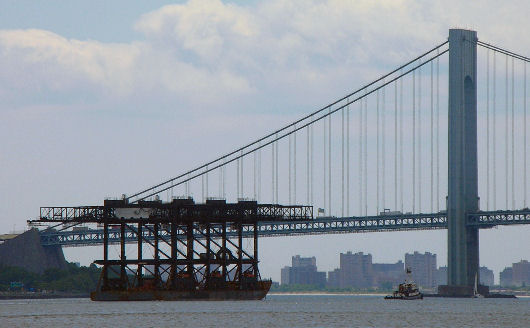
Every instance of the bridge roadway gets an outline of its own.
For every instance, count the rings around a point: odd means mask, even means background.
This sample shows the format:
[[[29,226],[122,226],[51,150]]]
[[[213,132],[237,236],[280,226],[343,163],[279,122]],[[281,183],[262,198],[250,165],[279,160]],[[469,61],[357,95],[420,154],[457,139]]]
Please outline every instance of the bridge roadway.
[[[362,217],[318,217],[314,219],[305,221],[279,221],[261,222],[258,226],[258,234],[262,237],[270,237],[325,234],[393,231],[447,229],[447,219],[445,211],[440,213],[421,214],[386,215]],[[50,230],[41,232],[41,240],[43,245],[60,245],[66,247],[99,245],[103,243],[103,229],[87,229],[89,230],[77,231],[68,230],[62,231],[56,231]],[[483,211],[468,216],[468,225],[473,225],[482,228],[490,228],[500,225],[530,224],[530,209],[499,211]],[[109,243],[118,244],[120,239],[120,230],[109,229]],[[135,243],[137,238],[135,229],[126,229],[126,239],[127,243]],[[253,233],[252,226],[244,227],[243,237],[252,237]],[[144,229],[143,233],[146,239],[154,239],[153,233],[148,229]],[[162,229],[160,233],[161,238],[169,237],[169,231]],[[229,229],[228,236],[235,237],[237,232]]]

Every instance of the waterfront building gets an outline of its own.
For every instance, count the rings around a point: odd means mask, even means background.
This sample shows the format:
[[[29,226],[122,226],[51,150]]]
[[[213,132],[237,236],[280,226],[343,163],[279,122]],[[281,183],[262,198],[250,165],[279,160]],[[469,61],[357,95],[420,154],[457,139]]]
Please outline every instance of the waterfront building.
[[[494,285],[494,275],[493,271],[488,268],[484,266],[483,266],[479,268],[480,284],[484,285],[485,286],[490,286],[490,287]]]
[[[310,257],[304,258],[298,255],[292,257],[292,266],[287,266],[281,269],[281,285],[291,285],[295,284],[306,285],[314,285],[323,287],[326,283],[326,273],[317,271],[316,261],[316,257]]]
[[[530,263],[526,260],[522,260],[519,262],[515,263],[514,262],[512,266],[513,272],[513,285],[518,287],[523,286],[529,286],[530,284]]]
[[[436,255],[429,252],[422,254],[416,251],[412,254],[406,253],[405,256],[405,264],[406,268],[410,268],[412,271],[412,277],[418,286],[425,288],[434,288],[438,286],[437,279],[437,274]]]
[[[507,267],[502,271],[500,273],[500,283],[501,287],[510,287],[514,285],[513,280],[513,271],[512,267]]]
[[[377,287],[382,288],[391,288],[396,287],[406,279],[405,270],[403,261],[399,260],[398,262],[394,263],[373,263],[372,268],[375,278],[375,283]]]

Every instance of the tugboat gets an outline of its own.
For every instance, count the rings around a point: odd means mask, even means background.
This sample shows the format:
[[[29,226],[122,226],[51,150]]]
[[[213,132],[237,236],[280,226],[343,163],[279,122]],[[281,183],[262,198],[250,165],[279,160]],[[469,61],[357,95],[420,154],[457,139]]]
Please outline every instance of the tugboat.
[[[410,268],[406,268],[407,278],[404,283],[399,284],[398,290],[393,292],[393,294],[385,296],[385,299],[414,300],[419,299],[423,299],[423,294],[419,290],[416,284],[412,281],[411,276],[411,272]]]

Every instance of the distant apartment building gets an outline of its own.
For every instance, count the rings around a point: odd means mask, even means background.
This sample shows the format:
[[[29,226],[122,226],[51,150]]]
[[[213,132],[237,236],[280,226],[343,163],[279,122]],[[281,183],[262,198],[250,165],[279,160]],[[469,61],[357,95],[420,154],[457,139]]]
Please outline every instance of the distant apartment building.
[[[440,285],[447,285],[447,266],[442,266],[438,268],[436,276],[437,284]]]
[[[373,287],[375,282],[372,264],[372,254],[363,254],[363,252],[359,252],[354,254],[350,251],[349,252],[340,254],[339,288],[347,288],[351,287],[356,288],[366,288]]]
[[[390,287],[388,286],[396,287],[405,280],[405,273],[404,264],[400,259],[397,263],[372,263],[372,269],[374,273],[376,286],[380,288],[383,287]]]
[[[484,266],[481,266],[479,272],[480,280],[480,284],[487,286],[491,286],[490,287],[494,285],[494,275],[493,271],[488,268]]]
[[[287,266],[281,269],[281,285],[291,285],[295,284],[308,285],[325,286],[326,282],[326,273],[317,271],[316,261],[316,257],[309,257],[305,258],[300,256],[301,255],[297,255],[292,257],[292,266]]]
[[[484,266],[480,268],[480,284],[487,286],[493,286],[494,284],[494,275],[493,271],[488,268]],[[438,268],[436,276],[437,284],[440,285],[446,285],[447,283],[447,266],[443,266]]]
[[[434,288],[438,286],[437,279],[437,275],[436,254],[432,254],[429,252],[422,254],[416,251],[412,254],[406,253],[405,256],[405,264],[406,268],[410,268],[412,272],[412,277],[415,282],[421,287],[426,288]]]
[[[500,283],[501,287],[510,287],[514,285],[513,278],[513,268],[511,267],[507,267],[502,271],[501,271],[499,276],[500,278]]]
[[[332,288],[357,288],[361,289],[366,288],[396,286],[404,280],[404,265],[402,261],[393,264],[379,263],[372,263],[372,255],[361,252],[355,253],[349,252],[340,254],[340,267],[332,271],[328,272],[328,286]]]
[[[530,284],[530,263],[526,260],[521,260],[521,261],[517,263],[513,263],[512,267],[513,271],[513,285],[518,287],[523,286],[529,286]]]

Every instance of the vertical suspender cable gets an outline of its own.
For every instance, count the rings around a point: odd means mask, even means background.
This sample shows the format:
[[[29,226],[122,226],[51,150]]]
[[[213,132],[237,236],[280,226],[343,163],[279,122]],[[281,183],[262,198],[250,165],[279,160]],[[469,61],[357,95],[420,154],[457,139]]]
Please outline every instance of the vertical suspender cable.
[[[492,190],[493,194],[493,204],[492,208],[496,210],[496,193],[497,195],[496,181],[496,124],[497,120],[496,115],[496,50],[493,53],[493,75],[492,80],[493,84],[492,115],[492,156],[492,160],[493,186]]]
[[[341,170],[341,187],[342,191],[341,200],[341,216],[344,217],[344,202],[345,186],[344,182],[345,176],[345,151],[344,146],[345,148],[345,143],[344,136],[345,138],[344,123],[344,113],[345,109],[343,108],[341,111],[342,118],[341,125],[341,165],[342,163]]]
[[[288,155],[288,204],[290,205],[292,204],[291,195],[292,186],[291,183],[291,175],[292,161],[291,157],[292,151],[292,134],[289,134],[288,141],[289,142],[288,149],[289,154]]]
[[[243,178],[244,180],[244,176],[243,171],[244,173],[243,167],[244,159],[243,155],[243,151],[242,149],[240,154],[241,156],[241,167],[240,165],[241,173],[241,179],[240,177],[241,185],[241,198],[244,198],[244,183]]]
[[[201,175],[201,194],[202,202],[205,202],[205,186],[204,188],[205,182],[204,184],[205,175],[203,175],[205,174]]]
[[[294,148],[293,159],[294,160],[293,165],[293,201],[295,205],[296,203],[296,131],[293,134],[293,144]],[[296,125],[295,123],[294,128],[296,130]]]
[[[350,217],[350,106],[349,104],[346,108],[346,215]],[[350,102],[350,98],[349,98],[345,100],[349,103]]]
[[[489,76],[489,60],[490,52],[487,48],[487,62],[486,76],[487,74],[486,83],[486,132],[487,136],[486,141],[486,191],[487,195],[486,200],[486,210],[490,210],[490,179],[489,160],[490,162],[489,145],[490,140],[489,133],[490,124],[489,117],[489,81],[490,77]]]
[[[329,213],[330,217],[332,215],[331,196],[331,171],[332,173],[331,166],[331,116],[332,115],[328,115],[328,201]],[[329,107],[329,114],[331,113],[331,107]]]
[[[364,96],[364,122],[363,126],[364,132],[364,155],[363,153],[364,161],[364,170],[363,168],[364,174],[364,215],[367,216],[368,214],[368,146],[368,96]]]
[[[327,123],[325,119],[322,120],[323,126],[323,189],[322,187],[323,193],[324,207],[325,211],[328,211],[327,204],[327,196],[326,189],[327,183],[326,185],[327,177],[327,162],[326,158],[327,154]]]
[[[514,138],[515,136],[515,125],[514,121],[515,119],[514,110],[515,112],[514,105],[514,59],[512,56],[511,89],[511,175],[512,191],[511,189],[512,197],[512,209],[515,209],[515,144]]]
[[[190,195],[190,183],[189,185],[190,174],[188,174],[187,179],[185,190],[186,196],[188,199]]]
[[[262,152],[261,147],[258,151],[258,182],[257,195],[257,199],[260,203],[261,201],[261,174],[262,172],[261,167],[262,163],[261,154]],[[258,145],[261,146],[261,142],[259,142]]]
[[[222,169],[222,180],[223,178],[222,185],[222,190],[223,198],[226,199],[226,165],[224,165]],[[226,162],[226,160],[222,160],[225,162]]]
[[[526,199],[527,193],[526,195],[527,189],[526,190],[527,180],[528,182],[526,175],[527,168],[526,163],[526,62],[524,62],[524,81],[523,85],[524,89],[523,96],[524,105],[523,106],[523,131],[524,129],[523,135],[524,139],[523,146],[524,150],[523,151],[523,161],[524,183],[524,188],[523,186],[524,191],[523,193],[524,197],[523,201],[524,203],[523,207],[526,207]]]
[[[400,80],[400,94],[399,117],[399,126],[400,134],[399,138],[400,142],[399,159],[399,167],[400,173],[399,172],[400,179],[399,177],[400,193],[400,210],[403,214],[404,209],[403,186],[403,76]],[[403,71],[401,69],[400,74],[401,75]]]
[[[310,166],[309,168],[310,162],[310,127],[312,126],[307,126],[306,129],[307,136],[306,137],[306,203],[310,205]]]
[[[240,198],[240,159],[237,159],[236,163],[237,179],[237,198]]]
[[[219,193],[218,191],[219,198],[223,197],[223,168],[222,165],[219,169]]]
[[[379,102],[379,90],[377,90],[376,95],[376,150],[376,205],[376,215],[380,214],[379,213],[379,204],[380,184],[380,173],[379,169],[380,155],[380,129],[379,122],[380,124]]]
[[[271,203],[275,204],[275,150],[276,144],[274,141],[271,146],[271,160],[272,158],[271,167],[271,192]]]
[[[385,199],[386,201],[385,177],[386,179],[385,168],[385,158],[386,154],[385,141],[385,136],[386,132],[385,125],[385,88],[383,88],[382,91],[382,113],[381,117],[382,121],[382,152],[381,150],[382,158],[382,207],[384,212],[386,205]],[[383,79],[383,83],[385,82]]]
[[[209,185],[208,168],[208,164],[206,167],[207,174],[206,172],[205,177],[205,190],[206,188],[205,193],[207,199],[209,196]]]
[[[418,210],[421,214],[422,206],[422,143],[421,114],[422,87],[421,85],[422,83],[422,70],[421,66],[418,69],[418,128],[418,135],[417,133],[418,141]],[[419,63],[421,64],[421,58]]]
[[[279,159],[279,155],[278,157],[279,149],[278,151],[279,146],[278,141],[276,141],[275,154],[275,182],[276,180],[275,189],[275,199],[276,199],[275,203],[279,203],[278,191],[279,189],[279,177],[278,179],[279,173],[279,165],[278,167]],[[275,138],[278,139],[278,135],[276,132]]]
[[[310,204],[314,204],[314,125],[313,123],[310,127],[310,134],[311,134],[310,138],[311,148],[310,153],[311,161],[310,165],[311,169],[310,178],[310,186],[311,193]]]
[[[257,151],[254,151],[252,155],[253,155],[253,196],[254,200],[257,200]]]
[[[364,98],[359,101],[360,108],[359,109],[359,129],[358,127],[359,135],[359,177],[358,181],[359,189],[358,197],[359,201],[359,215],[362,216],[363,210],[363,173],[363,144],[363,102]]]
[[[413,121],[412,128],[412,154],[413,152],[412,159],[412,213],[415,213],[416,179],[416,142],[415,144],[416,138],[416,97],[415,93],[416,89],[415,84],[415,70],[412,73],[413,84],[412,89],[412,117]]]
[[[397,179],[398,175],[397,172],[398,152],[397,148],[398,134],[397,121],[398,123],[398,116],[397,93],[397,81],[398,80],[394,81],[394,210],[398,210],[398,200],[397,183]]]
[[[433,138],[434,130],[434,102],[433,95],[434,97],[433,78],[433,63],[431,60],[430,65],[430,211],[433,212],[434,208],[433,204],[434,192],[433,194],[434,180],[434,164],[433,159],[434,161],[433,146],[434,142]]]
[[[506,55],[505,62],[505,208],[508,209],[509,195],[509,168],[508,170],[509,165],[508,161],[509,161],[508,156],[509,152],[508,151],[508,123],[509,119],[508,100],[508,55]]]
[[[437,188],[436,195],[436,201],[437,207],[436,206],[437,213],[440,209],[440,194],[439,196],[440,190],[440,170],[439,147],[439,130],[440,132],[439,125],[440,118],[439,107],[439,57],[437,57],[436,62],[436,117],[437,115],[436,122],[436,170],[437,168],[436,177],[436,184]],[[437,50],[437,54],[440,52]]]

